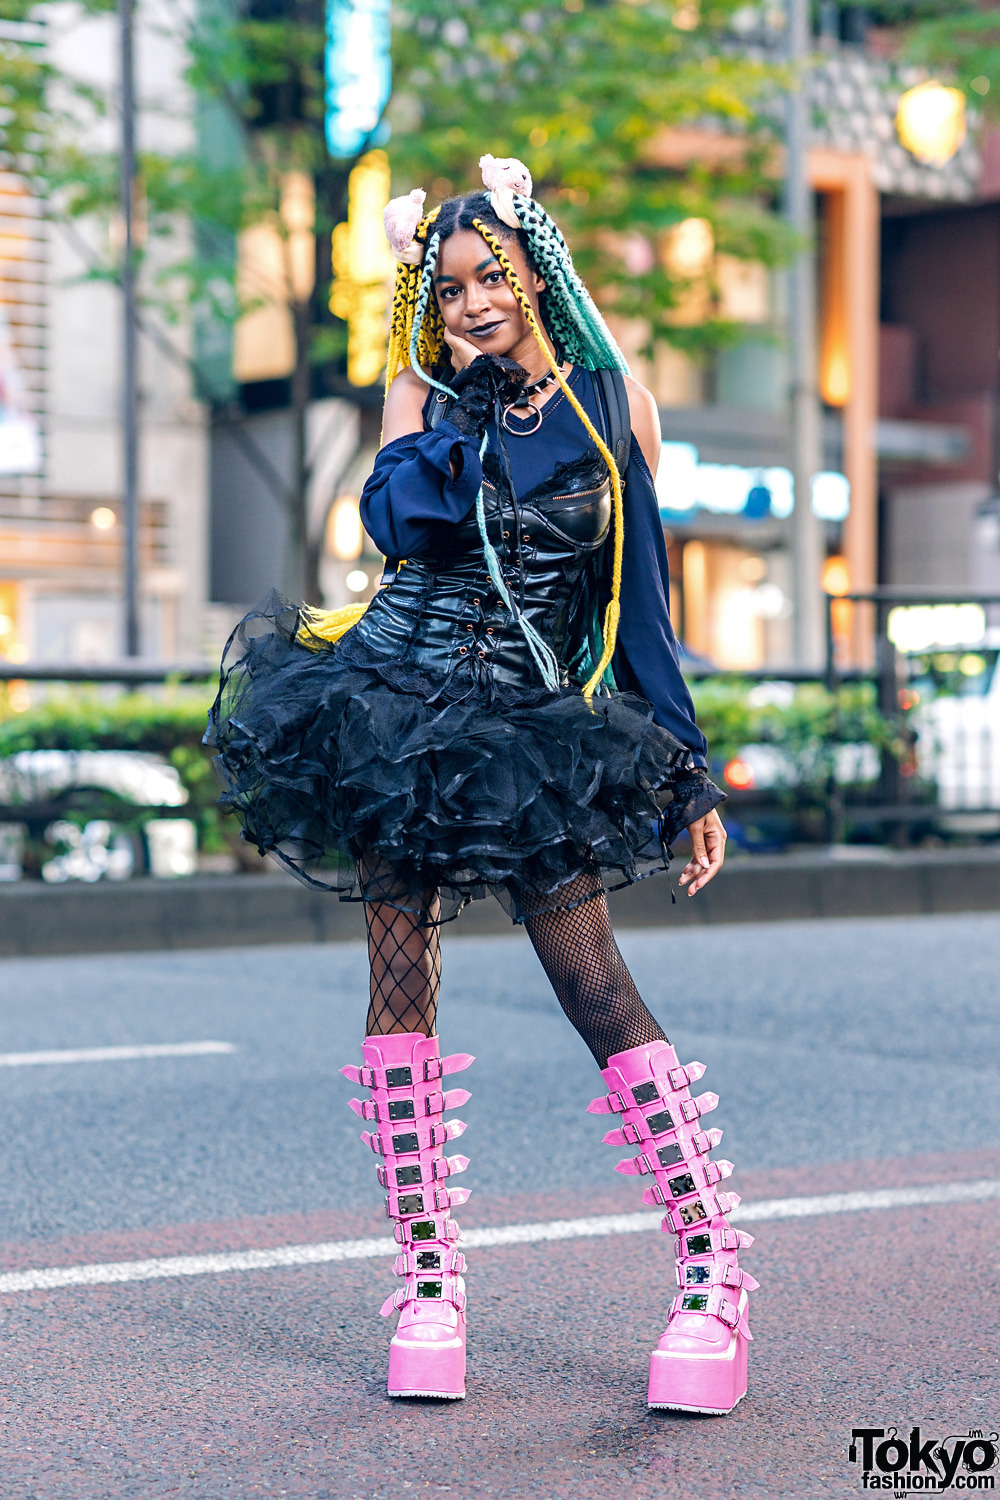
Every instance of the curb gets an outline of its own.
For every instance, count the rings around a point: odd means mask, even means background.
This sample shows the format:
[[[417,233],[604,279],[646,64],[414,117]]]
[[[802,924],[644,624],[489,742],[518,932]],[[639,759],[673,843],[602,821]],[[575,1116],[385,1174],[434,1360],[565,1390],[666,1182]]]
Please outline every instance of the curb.
[[[361,906],[303,886],[284,874],[197,876],[175,881],[144,878],[126,882],[49,886],[29,881],[0,887],[0,956],[58,955],[362,940],[366,932]],[[1000,910],[1000,850],[988,848],[903,852],[854,849],[733,858],[711,885],[691,899],[660,874],[610,896],[610,908],[615,926],[625,928],[868,916],[939,914]],[[496,902],[474,902],[450,930],[466,936],[510,933],[512,924]],[[676,889],[676,905],[670,902],[670,885]]]

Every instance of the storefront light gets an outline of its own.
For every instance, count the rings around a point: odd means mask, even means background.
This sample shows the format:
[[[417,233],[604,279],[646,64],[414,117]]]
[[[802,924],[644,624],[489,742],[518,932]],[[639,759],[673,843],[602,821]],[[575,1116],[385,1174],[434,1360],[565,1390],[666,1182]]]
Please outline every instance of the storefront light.
[[[753,592],[755,613],[763,620],[776,620],[784,617],[789,613],[787,597],[779,585],[772,582],[763,582]]]
[[[936,80],[929,80],[910,89],[902,95],[897,108],[896,121],[897,134],[902,145],[922,164],[939,167],[944,166],[958,151],[967,133],[965,97],[960,89],[946,86]]]
[[[363,549],[363,531],[360,517],[359,502],[356,496],[344,493],[336,499],[329,514],[326,531],[326,549],[328,554],[341,561],[351,561],[359,557]]]
[[[986,630],[985,610],[979,604],[939,604],[941,605],[899,606],[890,611],[887,624],[888,637],[902,653],[916,653],[931,649],[978,645],[983,641]]]
[[[850,509],[850,483],[842,473],[824,471],[814,475],[811,482],[811,507],[814,514],[822,520],[833,522],[841,522],[846,519]]]
[[[850,577],[846,561],[842,556],[837,555],[826,558],[822,572],[822,587],[826,593],[835,596],[841,596],[847,594],[850,590]]]
[[[779,466],[761,469],[730,465],[700,463],[697,448],[689,443],[663,442],[656,480],[656,488],[661,512],[676,517],[699,509],[718,514],[751,514],[750,519],[761,519],[763,513],[755,504],[748,509],[748,499],[764,488],[770,495],[769,515],[781,519],[791,516],[794,508],[794,482],[790,470]],[[845,475],[825,470],[813,477],[811,500],[814,513],[822,519],[839,522],[845,519],[850,509],[850,487]]]
[[[326,81],[326,133],[328,149],[333,157],[343,159],[355,156],[366,144],[371,145],[391,89],[390,32],[390,0],[328,0],[326,11],[327,44],[325,61]]]
[[[708,219],[692,217],[677,224],[669,230],[665,238],[663,253],[663,261],[666,269],[677,278],[690,278],[705,276],[711,267],[715,248],[714,232]]]
[[[329,305],[334,315],[348,323],[347,373],[349,381],[358,387],[375,383],[383,366],[395,262],[384,235],[382,215],[390,193],[390,174],[388,158],[382,150],[373,150],[360,159],[349,175],[348,219],[334,228],[332,240],[332,265],[334,274]]]

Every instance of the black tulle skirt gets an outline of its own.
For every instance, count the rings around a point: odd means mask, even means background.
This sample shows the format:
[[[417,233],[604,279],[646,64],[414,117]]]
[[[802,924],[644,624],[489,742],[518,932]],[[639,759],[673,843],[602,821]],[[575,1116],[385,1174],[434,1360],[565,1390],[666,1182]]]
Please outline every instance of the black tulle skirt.
[[[649,704],[630,693],[595,698],[589,706],[575,687],[561,692],[434,679],[410,664],[384,659],[350,632],[333,646],[314,652],[297,642],[298,610],[274,595],[241,621],[228,644],[205,742],[213,745],[224,792],[220,802],[239,816],[244,837],[309,885],[335,891],[344,899],[377,900],[447,921],[470,900],[494,893],[515,920],[578,903],[581,875],[597,873],[590,890],[612,889],[668,867],[670,844],[682,828],[723,799],[704,773],[687,770],[689,752],[653,721]]]

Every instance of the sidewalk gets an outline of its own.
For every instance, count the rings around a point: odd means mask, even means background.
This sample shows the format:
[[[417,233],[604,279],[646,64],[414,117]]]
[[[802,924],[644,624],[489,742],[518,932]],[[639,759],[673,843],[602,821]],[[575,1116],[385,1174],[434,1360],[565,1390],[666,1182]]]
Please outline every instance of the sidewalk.
[[[138,879],[126,882],[49,886],[29,881],[0,886],[0,956],[155,950],[363,939],[364,921],[360,906],[302,886],[285,874],[200,876],[175,881]],[[857,847],[840,847],[773,856],[733,856],[713,883],[692,899],[661,874],[611,896],[611,917],[620,928],[858,916],[875,916],[1000,910],[1000,848],[990,847],[903,852]],[[473,903],[450,929],[465,936],[509,932],[510,921],[494,901]]]

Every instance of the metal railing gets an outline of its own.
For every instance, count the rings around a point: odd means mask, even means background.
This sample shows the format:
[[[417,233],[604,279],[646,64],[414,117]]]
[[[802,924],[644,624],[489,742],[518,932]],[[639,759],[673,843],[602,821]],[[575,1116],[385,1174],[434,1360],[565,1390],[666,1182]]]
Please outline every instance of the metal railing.
[[[882,751],[879,779],[864,795],[831,779],[826,786],[827,832],[831,842],[841,842],[853,824],[863,823],[899,829],[929,821],[956,831],[978,819],[984,828],[993,816],[1000,832],[1000,593],[885,587],[826,597],[826,661],[822,671],[785,667],[727,670],[685,662],[684,675],[694,682],[720,678],[748,682],[823,683],[835,695],[844,684],[875,683],[878,708],[894,731],[895,746]],[[118,684],[126,687],[150,684],[211,682],[219,673],[215,662],[193,660],[169,663],[136,658],[102,663],[0,663],[0,681]],[[902,650],[891,626],[894,610],[971,606],[980,607],[986,625],[985,638],[944,644],[930,640],[924,649]],[[874,610],[875,664],[867,669],[838,665],[835,612],[841,603]]]
[[[106,663],[16,663],[0,660],[0,681],[13,681],[130,684],[207,681],[216,678],[219,669],[217,664],[206,662],[184,662],[169,664],[139,659],[125,659]]]

